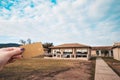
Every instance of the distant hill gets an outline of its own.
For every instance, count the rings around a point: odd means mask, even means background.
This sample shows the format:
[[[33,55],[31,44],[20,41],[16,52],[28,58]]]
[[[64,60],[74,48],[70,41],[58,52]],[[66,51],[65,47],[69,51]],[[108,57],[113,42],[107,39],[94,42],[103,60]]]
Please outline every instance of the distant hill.
[[[8,43],[4,44],[0,43],[0,48],[9,47],[19,47],[20,45],[21,44],[13,43]]]

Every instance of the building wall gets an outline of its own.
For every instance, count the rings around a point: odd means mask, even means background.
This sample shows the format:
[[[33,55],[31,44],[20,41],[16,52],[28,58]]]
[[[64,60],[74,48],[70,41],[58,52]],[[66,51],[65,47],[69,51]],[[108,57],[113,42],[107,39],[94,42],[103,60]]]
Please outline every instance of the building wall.
[[[82,58],[90,59],[91,55],[91,49],[89,48],[63,48],[59,49],[60,48],[56,49],[51,49],[51,51],[53,55],[53,57],[64,58],[65,55],[69,55],[64,53],[67,53],[68,51],[70,58]],[[82,55],[82,53],[83,53],[83,54]],[[86,53],[87,53],[87,54],[86,55]],[[80,57],[80,56],[81,56],[82,57]],[[86,57],[85,58],[85,56],[86,56]]]
[[[96,50],[91,50],[91,56],[94,56],[92,57],[97,56]]]
[[[103,49],[99,50],[101,49],[97,50],[92,49],[91,52],[91,56],[93,57],[97,56],[106,57],[113,57],[113,54],[111,49],[106,50],[108,49],[105,50],[101,50]]]
[[[120,60],[120,48],[115,48],[114,47],[113,52],[114,59],[119,60]]]

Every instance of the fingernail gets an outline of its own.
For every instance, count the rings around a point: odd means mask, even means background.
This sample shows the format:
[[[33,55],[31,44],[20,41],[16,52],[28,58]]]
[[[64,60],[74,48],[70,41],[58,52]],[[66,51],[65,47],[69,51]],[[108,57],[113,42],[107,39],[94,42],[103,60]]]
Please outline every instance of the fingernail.
[[[22,48],[21,47],[21,51],[24,51],[26,49]]]

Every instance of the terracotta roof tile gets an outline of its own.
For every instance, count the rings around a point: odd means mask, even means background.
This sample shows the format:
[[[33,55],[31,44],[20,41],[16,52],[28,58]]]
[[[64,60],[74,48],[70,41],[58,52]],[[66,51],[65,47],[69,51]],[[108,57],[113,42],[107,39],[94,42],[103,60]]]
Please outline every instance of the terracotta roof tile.
[[[82,47],[80,48],[86,47],[90,47],[90,46],[82,44],[76,43],[65,43],[67,44],[63,44],[56,46],[50,47],[53,48],[71,48],[76,47],[74,48]]]
[[[102,50],[100,49],[105,50],[107,49],[108,50],[112,49],[112,46],[96,46],[92,47],[92,49],[97,50]]]

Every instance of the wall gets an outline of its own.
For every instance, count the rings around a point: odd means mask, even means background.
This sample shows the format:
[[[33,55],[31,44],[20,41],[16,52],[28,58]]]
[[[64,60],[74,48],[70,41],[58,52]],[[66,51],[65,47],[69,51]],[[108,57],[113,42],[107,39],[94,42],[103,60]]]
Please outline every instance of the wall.
[[[120,48],[117,48],[117,47],[113,49],[113,53],[114,59],[119,60],[120,60]]]
[[[97,56],[96,50],[91,50],[91,56]]]
[[[85,58],[90,59],[91,57],[91,49],[89,48],[64,48],[58,49],[60,48],[56,49],[51,49],[52,54],[57,54],[57,52],[61,52],[59,53],[63,55],[63,52],[71,52],[72,53],[71,56],[73,56],[69,58]],[[78,52],[87,52],[86,56],[87,56],[88,57],[83,57],[84,56],[86,55],[81,54],[81,56],[81,57],[78,57],[80,54],[75,54]],[[59,55],[59,54],[58,53],[58,55]],[[56,56],[55,55],[55,57],[56,57]]]

